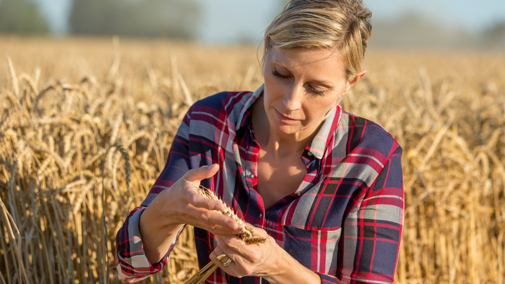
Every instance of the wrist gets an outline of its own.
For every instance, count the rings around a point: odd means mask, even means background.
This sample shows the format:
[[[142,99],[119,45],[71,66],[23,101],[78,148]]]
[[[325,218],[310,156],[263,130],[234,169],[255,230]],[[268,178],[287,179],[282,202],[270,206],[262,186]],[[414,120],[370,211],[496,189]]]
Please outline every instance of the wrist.
[[[171,227],[179,227],[185,224],[178,219],[179,215],[173,209],[177,206],[172,204],[167,204],[166,198],[163,198],[162,193],[159,193],[148,206],[145,210],[148,211],[149,218],[150,222],[155,222],[158,228],[163,229]]]
[[[169,220],[158,210],[157,206],[152,206],[154,202],[144,210],[140,216],[139,223],[139,230],[142,241],[144,253],[150,263],[153,264],[159,262],[168,251],[171,244],[176,237],[177,233],[182,227],[184,225],[175,223]]]
[[[149,229],[145,231],[171,231],[180,229],[183,225],[178,222],[175,218],[176,214],[165,214],[168,212],[162,212],[161,207],[157,204],[156,199],[144,209],[144,211],[140,217],[141,231],[142,235],[142,227],[148,227]]]

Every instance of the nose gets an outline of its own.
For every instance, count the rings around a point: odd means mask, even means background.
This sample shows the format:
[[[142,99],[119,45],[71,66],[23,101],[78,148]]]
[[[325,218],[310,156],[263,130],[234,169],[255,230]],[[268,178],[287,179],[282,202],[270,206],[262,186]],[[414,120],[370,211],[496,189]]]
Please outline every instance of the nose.
[[[303,97],[303,90],[297,85],[287,86],[286,88],[283,100],[283,103],[287,110],[292,111],[299,109],[301,106],[301,101]]]

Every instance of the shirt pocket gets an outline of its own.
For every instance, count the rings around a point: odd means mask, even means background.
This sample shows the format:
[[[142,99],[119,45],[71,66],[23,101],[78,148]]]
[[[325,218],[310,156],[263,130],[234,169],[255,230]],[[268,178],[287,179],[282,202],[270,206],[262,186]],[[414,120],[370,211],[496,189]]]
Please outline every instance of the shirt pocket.
[[[303,265],[313,271],[322,273],[335,275],[338,264],[339,244],[341,233],[341,227],[328,229],[324,228],[308,229],[287,225],[283,225],[283,233],[284,237],[282,245],[283,247],[289,254]]]

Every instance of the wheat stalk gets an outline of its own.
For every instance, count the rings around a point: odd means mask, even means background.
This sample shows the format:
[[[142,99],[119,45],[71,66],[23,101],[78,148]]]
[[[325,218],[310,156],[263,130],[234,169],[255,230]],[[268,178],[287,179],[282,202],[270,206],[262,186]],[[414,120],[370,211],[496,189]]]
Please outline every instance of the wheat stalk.
[[[105,165],[108,152],[110,149],[115,148],[120,152],[125,162],[124,166],[125,168],[126,184],[129,191],[130,175],[130,160],[126,149],[125,149],[119,144],[117,143],[110,146],[106,152],[104,159],[102,163],[102,193],[101,197],[102,201],[102,206],[105,206],[105,194],[104,175]],[[105,207],[102,210],[102,232],[104,240],[105,250],[105,255],[106,275],[104,275],[105,283],[109,283],[109,277],[108,254],[108,244],[107,240],[108,236],[105,215]]]
[[[17,78],[16,73],[11,60],[10,57],[7,56],[7,60],[11,82],[11,85],[14,91],[14,93],[17,97],[19,94],[19,84]]]
[[[209,199],[219,201],[223,206],[225,210],[213,210],[226,216],[230,217],[240,224],[241,230],[237,235],[241,240],[249,244],[265,243],[266,238],[255,238],[253,229],[250,227],[245,225],[243,220],[225,203],[219,198],[209,189],[201,185],[196,186],[196,184],[188,181],[191,184],[197,188],[197,192],[202,196]],[[200,284],[204,282],[218,267],[216,264],[211,261],[185,283],[186,284]]]

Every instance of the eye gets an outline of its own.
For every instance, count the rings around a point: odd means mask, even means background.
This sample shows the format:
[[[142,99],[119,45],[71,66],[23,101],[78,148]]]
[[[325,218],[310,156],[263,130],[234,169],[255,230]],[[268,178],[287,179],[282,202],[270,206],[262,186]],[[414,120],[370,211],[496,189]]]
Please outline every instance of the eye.
[[[311,91],[312,92],[316,94],[317,95],[322,96],[324,95],[324,91],[321,91],[316,89],[310,85],[308,85],[308,86]]]
[[[273,70],[272,73],[274,76],[279,77],[285,79],[291,78],[289,77],[291,76],[284,75],[280,73],[276,70]]]

